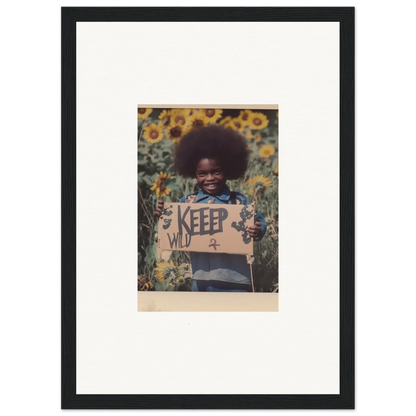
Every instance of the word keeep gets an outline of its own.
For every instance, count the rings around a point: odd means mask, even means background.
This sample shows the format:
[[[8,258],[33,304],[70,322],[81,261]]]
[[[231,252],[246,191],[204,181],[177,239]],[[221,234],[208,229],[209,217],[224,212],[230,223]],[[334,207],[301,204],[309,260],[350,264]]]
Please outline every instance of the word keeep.
[[[182,214],[180,205],[178,208],[178,233],[182,236],[184,228],[186,233],[190,236],[199,235],[214,235],[212,234],[223,232],[223,222],[228,216],[228,211],[223,208],[215,208],[207,207],[196,209],[192,209],[189,205]]]

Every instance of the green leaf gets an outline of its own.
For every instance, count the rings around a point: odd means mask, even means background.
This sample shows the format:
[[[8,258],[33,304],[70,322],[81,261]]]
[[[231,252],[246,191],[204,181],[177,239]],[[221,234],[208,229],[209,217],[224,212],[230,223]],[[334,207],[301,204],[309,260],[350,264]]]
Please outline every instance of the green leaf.
[[[158,291],[166,291],[168,283],[165,281],[156,281],[155,286],[155,290]]]
[[[156,165],[157,168],[163,171],[167,170],[166,169],[166,164],[162,162],[158,162]]]
[[[179,188],[179,184],[175,183],[177,182],[171,182],[173,183],[168,183],[166,186],[172,190],[178,190]]]
[[[152,186],[153,181],[148,177],[150,176],[143,176],[143,180],[146,184],[150,186],[151,184]]]

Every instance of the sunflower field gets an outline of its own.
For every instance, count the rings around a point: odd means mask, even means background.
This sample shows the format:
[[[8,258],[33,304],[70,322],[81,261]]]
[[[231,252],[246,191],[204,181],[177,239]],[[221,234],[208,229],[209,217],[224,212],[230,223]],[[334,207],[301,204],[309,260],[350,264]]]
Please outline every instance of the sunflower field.
[[[192,291],[192,275],[189,254],[185,252],[164,253],[161,259],[157,249],[157,236],[158,220],[153,215],[158,199],[168,202],[177,202],[184,195],[198,190],[195,179],[184,178],[176,175],[173,169],[175,147],[184,135],[192,129],[215,123],[239,131],[246,139],[250,152],[249,165],[244,178],[227,182],[230,190],[242,193],[252,202],[256,201],[256,207],[263,215],[267,222],[267,232],[261,241],[254,244],[253,282],[256,292],[278,292],[278,110],[192,109],[165,109],[137,108],[138,118],[138,290],[177,291]]]

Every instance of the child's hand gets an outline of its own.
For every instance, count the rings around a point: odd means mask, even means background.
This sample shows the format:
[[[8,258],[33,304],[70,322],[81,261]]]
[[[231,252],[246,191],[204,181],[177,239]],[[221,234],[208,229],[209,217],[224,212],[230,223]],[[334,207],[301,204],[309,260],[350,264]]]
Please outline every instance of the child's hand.
[[[159,200],[157,202],[157,208],[155,212],[154,211],[154,216],[158,218],[162,215],[163,211],[164,204],[163,201]]]
[[[248,227],[247,230],[250,236],[254,239],[258,238],[260,235],[262,222],[257,221],[254,226]]]

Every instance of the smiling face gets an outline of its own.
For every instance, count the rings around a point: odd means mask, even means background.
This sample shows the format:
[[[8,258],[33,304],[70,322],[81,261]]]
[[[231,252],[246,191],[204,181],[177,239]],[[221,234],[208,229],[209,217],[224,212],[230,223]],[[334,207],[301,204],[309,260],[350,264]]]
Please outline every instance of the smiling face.
[[[221,194],[225,186],[226,180],[225,175],[217,159],[210,159],[206,158],[200,160],[196,168],[196,177],[198,185],[207,193],[210,195],[216,195]]]

